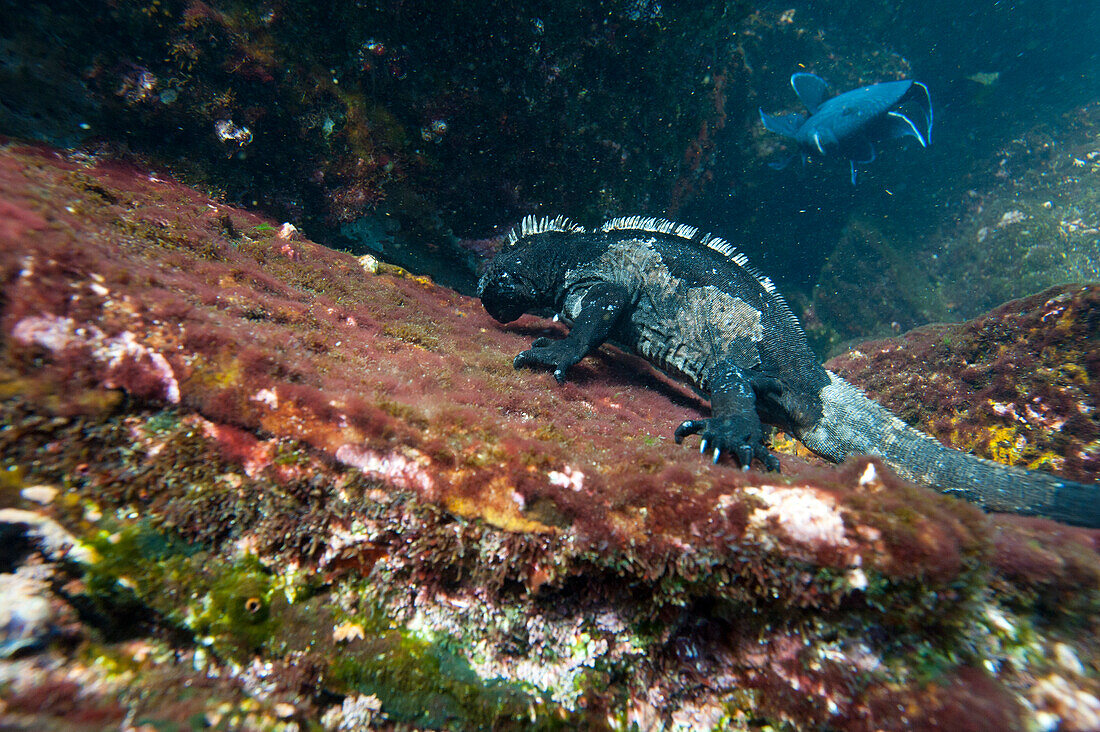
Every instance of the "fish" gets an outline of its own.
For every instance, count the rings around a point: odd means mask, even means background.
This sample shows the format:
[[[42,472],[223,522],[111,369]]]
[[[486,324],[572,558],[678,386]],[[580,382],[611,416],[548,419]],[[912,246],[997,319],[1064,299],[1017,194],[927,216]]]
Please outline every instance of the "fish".
[[[829,87],[826,81],[811,73],[794,73],[790,84],[809,114],[770,115],[760,109],[761,120],[767,130],[796,141],[804,165],[809,155],[838,156],[849,159],[852,185],[856,184],[857,164],[871,163],[876,157],[876,146],[887,140],[910,137],[917,139],[923,148],[931,144],[933,113],[929,90],[925,84],[910,79],[878,83],[851,90],[826,99]],[[777,169],[785,167],[797,155],[770,166]]]

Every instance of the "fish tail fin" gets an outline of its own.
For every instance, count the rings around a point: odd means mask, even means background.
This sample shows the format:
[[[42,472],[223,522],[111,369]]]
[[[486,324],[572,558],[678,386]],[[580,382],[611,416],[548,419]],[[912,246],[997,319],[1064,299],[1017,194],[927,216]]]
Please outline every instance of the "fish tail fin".
[[[765,128],[770,131],[793,139],[806,118],[800,114],[774,115],[769,115],[760,108],[760,114],[761,120]]]
[[[922,110],[924,118],[924,135],[926,146],[931,144],[932,137],[933,111],[930,97],[930,93],[926,85],[920,82],[914,82],[914,86],[919,88],[923,93],[923,102]]]
[[[926,85],[915,80],[901,101],[907,103],[903,118],[912,128],[911,134],[899,126],[894,136],[902,136],[910,134],[920,140],[921,144],[926,147],[931,144],[933,120],[933,110],[929,91]]]

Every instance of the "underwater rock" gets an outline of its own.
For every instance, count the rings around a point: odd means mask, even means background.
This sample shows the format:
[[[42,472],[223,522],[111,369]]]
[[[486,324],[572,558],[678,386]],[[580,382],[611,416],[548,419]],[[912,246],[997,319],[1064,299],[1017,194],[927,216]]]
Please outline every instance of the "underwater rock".
[[[937,301],[934,285],[928,274],[925,258],[909,256],[898,250],[891,234],[870,222],[855,219],[844,227],[834,250],[819,273],[814,289],[810,317],[805,318],[808,335],[822,351],[834,352],[840,343],[867,337],[868,332],[878,336],[906,331],[915,326],[937,318],[943,311],[942,304]]]
[[[86,559],[86,554],[78,549],[78,540],[52,519],[35,511],[4,507],[0,512],[0,536],[3,546],[0,558],[0,659],[23,656],[42,650],[50,640],[61,636],[63,627],[71,628],[76,619],[72,608],[60,599],[50,587],[60,573],[55,564],[67,557],[71,560]]]
[[[946,222],[927,238],[926,249],[939,255],[929,262],[937,284],[937,298],[947,305],[945,312],[952,316],[972,317],[1009,299],[1022,297],[1062,282],[1100,282],[1100,190],[1096,174],[1100,169],[1100,147],[1096,136],[1100,120],[1100,103],[1091,101],[1066,112],[1056,123],[1039,123],[996,149],[955,206],[961,211],[955,221]]]
[[[5,599],[0,608],[0,658],[4,658],[39,647],[45,643],[52,631],[53,615],[46,584],[42,579],[18,573],[0,575],[0,595]]]
[[[828,362],[829,367],[868,391],[911,424],[917,424],[946,444],[1005,464],[1057,473],[1078,482],[1093,483],[1100,477],[1100,382],[1096,367],[1100,360],[1100,285],[1063,285],[1001,306],[966,323],[925,325],[896,338],[862,343]]]
[[[972,163],[976,168],[959,190],[947,190],[929,197],[926,204],[952,212],[942,221],[927,217],[927,207],[891,203],[848,218],[815,281],[811,312],[829,327],[807,320],[811,337],[827,351],[850,339],[887,336],[923,323],[973,318],[1009,300],[1025,297],[1065,282],[1100,282],[1100,185],[1096,184],[1100,163],[1100,148],[1095,139],[1100,123],[1100,103],[1091,102],[1074,108],[1055,122],[1042,121]]]
[[[329,234],[382,213],[401,219],[403,237],[385,258],[410,262],[437,261],[465,271],[450,245],[452,231],[481,237],[551,200],[581,216],[601,217],[612,209],[639,208],[652,198],[669,199],[679,179],[692,177],[725,121],[727,101],[743,97],[749,89],[732,78],[742,67],[741,58],[724,50],[746,10],[738,6],[657,6],[652,10],[569,1],[545,7],[513,2],[487,7],[391,0],[379,3],[337,2],[319,8],[292,4],[264,9],[198,0],[163,4],[123,3],[91,16],[73,3],[10,5],[0,32],[0,133],[67,145],[89,137],[94,143],[153,157],[243,203]],[[646,99],[647,114],[637,115],[638,99]]]
[[[703,414],[704,404],[634,358],[609,349],[577,366],[573,384],[512,370],[509,356],[556,326],[530,317],[501,328],[474,301],[376,259],[365,263],[148,171],[111,161],[10,145],[0,148],[0,208],[9,213],[0,229],[0,448],[4,505],[42,513],[76,537],[87,561],[64,563],[64,595],[83,623],[79,643],[49,643],[19,667],[0,665],[0,698],[28,727],[60,725],[79,716],[167,725],[192,721],[259,728],[370,723],[435,728],[663,725],[730,728],[749,723],[847,729],[964,728],[976,717],[1014,730],[1098,692],[1096,627],[1100,600],[1100,533],[1040,520],[997,516],[899,480],[878,462],[859,458],[837,468],[787,455],[779,477],[706,464],[670,439],[677,420]],[[45,505],[23,490],[38,484],[58,487]],[[1058,316],[1072,330],[1088,317],[1069,305]],[[1059,644],[1069,647],[1082,668],[1068,668]],[[50,706],[64,680],[69,705]],[[1037,688],[1038,679],[1055,673],[1066,682]]]

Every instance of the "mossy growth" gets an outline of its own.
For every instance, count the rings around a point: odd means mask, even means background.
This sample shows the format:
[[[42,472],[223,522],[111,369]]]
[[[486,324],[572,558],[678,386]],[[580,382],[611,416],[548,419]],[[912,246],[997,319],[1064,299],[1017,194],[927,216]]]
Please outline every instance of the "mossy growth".
[[[225,561],[203,549],[186,543],[146,521],[138,521],[113,531],[101,531],[87,542],[97,555],[85,578],[86,596],[100,615],[142,619],[186,631],[219,656],[242,662],[258,653],[269,656],[297,650],[286,645],[311,644],[318,636],[307,629],[307,639],[294,629],[309,625],[305,607],[287,603],[282,578],[271,573],[252,555]],[[364,638],[329,656],[327,678],[333,692],[372,694],[381,700],[384,713],[392,720],[429,728],[575,728],[577,720],[561,707],[519,685],[479,678],[463,655],[450,647],[447,639],[425,639],[398,625],[377,605],[346,618],[364,628]],[[317,612],[320,624],[327,626],[331,618],[324,612]]]
[[[1004,608],[987,598],[973,603],[972,612],[960,624],[961,631],[952,638],[940,638],[912,636],[907,639],[895,638],[885,651],[883,659],[894,678],[905,678],[922,683],[940,680],[958,671],[959,666],[984,667],[991,671],[1008,662],[1016,669],[1031,670],[1043,667],[1046,662],[1040,638],[1026,616],[1006,612]]]
[[[364,613],[359,613],[352,619],[364,629],[365,637],[337,657],[330,667],[330,680],[340,692],[374,695],[381,701],[383,711],[390,720],[431,729],[574,729],[581,721],[560,706],[534,695],[517,684],[481,679],[463,656],[448,647],[446,639],[427,639],[418,637],[408,630],[394,628],[388,615],[378,606]]]
[[[230,562],[213,561],[208,553],[152,526],[149,522],[139,521],[113,532],[101,531],[88,542],[98,558],[90,567],[86,579],[87,593],[91,601],[102,613],[113,614],[120,608],[133,610],[143,605],[177,627],[184,628],[220,653],[241,658],[271,643],[277,636],[286,602],[272,575],[251,554]]]
[[[207,594],[202,599],[201,612],[195,616],[191,624],[192,629],[222,645],[231,644],[245,650],[255,649],[268,644],[279,623],[278,614],[272,611],[272,604],[278,604],[281,596],[274,593],[274,582],[267,570],[252,556],[247,556],[243,560],[223,568],[215,576]]]
[[[144,427],[145,431],[151,435],[164,435],[175,431],[180,426],[180,415],[175,409],[166,409],[151,415],[145,422]]]

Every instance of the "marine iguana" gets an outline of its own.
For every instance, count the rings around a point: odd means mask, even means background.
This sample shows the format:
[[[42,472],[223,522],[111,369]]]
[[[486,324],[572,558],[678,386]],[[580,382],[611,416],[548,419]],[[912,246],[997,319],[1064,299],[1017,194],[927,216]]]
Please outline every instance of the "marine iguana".
[[[804,164],[809,154],[836,155],[849,159],[852,185],[856,183],[856,163],[871,163],[876,157],[875,144],[887,139],[914,137],[924,148],[930,144],[933,115],[929,91],[923,83],[911,80],[884,82],[854,89],[827,99],[828,84],[813,73],[795,73],[789,83],[810,114],[770,115],[759,109],[761,120],[766,129],[794,140],[797,144]],[[780,170],[790,162],[793,156],[770,166]],[[916,118],[917,124],[907,115],[905,109]]]
[[[562,383],[569,368],[606,341],[637,353],[658,368],[686,380],[711,403],[711,418],[684,421],[673,432],[678,444],[688,435],[701,434],[700,452],[713,451],[713,462],[728,454],[745,470],[755,458],[767,471],[779,470],[779,461],[765,446],[763,424],[778,426],[824,459],[839,462],[854,454],[876,455],[906,479],[966,498],[989,510],[1041,515],[1074,524],[1100,527],[1100,493],[1097,486],[1077,483],[1048,474],[1017,469],[950,449],[904,422],[818,362],[797,319],[770,279],[758,273],[728,241],[664,219],[633,217],[612,219],[591,232],[567,219],[527,217],[516,227],[479,281],[478,294],[489,315],[506,324],[525,314],[560,315],[571,329],[563,340],[540,338],[514,359],[514,367],[548,367]]]

